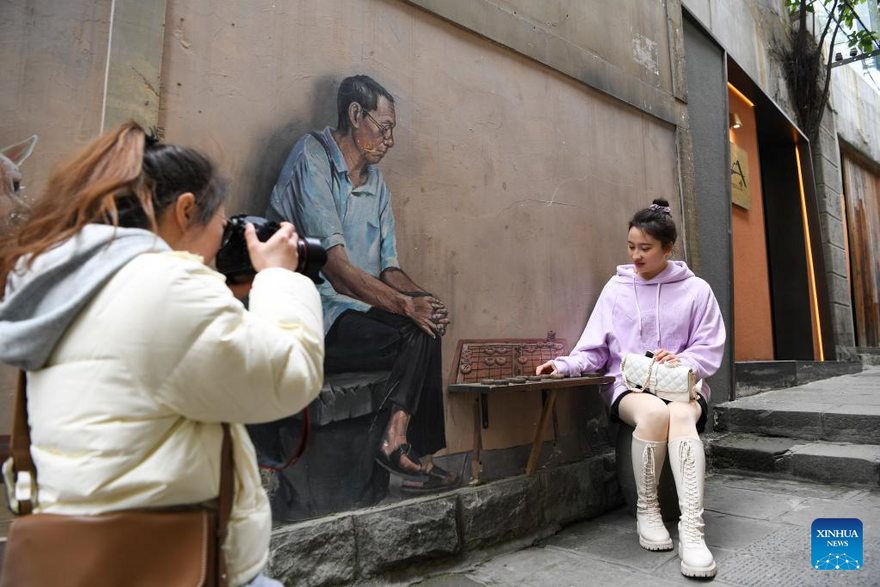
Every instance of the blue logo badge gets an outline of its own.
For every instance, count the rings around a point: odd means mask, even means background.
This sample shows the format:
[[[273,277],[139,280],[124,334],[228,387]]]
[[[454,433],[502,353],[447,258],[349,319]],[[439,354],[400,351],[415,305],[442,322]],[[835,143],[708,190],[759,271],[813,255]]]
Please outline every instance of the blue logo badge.
[[[812,565],[814,569],[825,570],[857,570],[863,566],[863,523],[857,518],[818,518],[811,525],[811,549]]]

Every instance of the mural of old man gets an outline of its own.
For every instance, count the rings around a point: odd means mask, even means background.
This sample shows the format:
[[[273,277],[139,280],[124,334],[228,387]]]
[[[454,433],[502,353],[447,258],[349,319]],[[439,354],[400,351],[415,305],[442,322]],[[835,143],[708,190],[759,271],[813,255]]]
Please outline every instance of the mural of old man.
[[[323,303],[326,339],[325,372],[331,382],[335,374],[388,371],[370,427],[384,430],[374,446],[362,446],[374,463],[400,478],[402,493],[429,493],[458,485],[458,475],[441,469],[428,457],[446,446],[439,341],[449,323],[449,313],[441,301],[413,282],[399,266],[390,193],[377,165],[394,145],[395,107],[393,95],[370,77],[359,75],[342,80],[337,95],[338,126],[306,134],[295,144],[285,163],[271,195],[267,217],[292,222],[301,235],[320,238],[329,255],[323,274],[327,281],[319,287]],[[347,461],[351,455],[337,454],[338,459],[323,464],[331,468]]]

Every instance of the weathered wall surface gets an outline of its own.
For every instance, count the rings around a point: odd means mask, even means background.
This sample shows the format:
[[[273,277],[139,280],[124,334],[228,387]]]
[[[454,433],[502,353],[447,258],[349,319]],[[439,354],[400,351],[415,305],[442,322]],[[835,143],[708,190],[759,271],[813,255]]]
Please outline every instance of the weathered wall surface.
[[[845,66],[832,69],[832,90],[830,104],[835,113],[836,130],[839,137],[872,161],[880,165],[880,93],[851,67]]]
[[[832,260],[835,273],[832,283],[834,291],[849,293],[856,276],[852,273],[862,270],[850,266],[854,243],[864,242],[864,236],[853,234],[853,230],[859,233],[858,223],[847,218],[842,196],[845,182],[842,177],[844,170],[840,160],[840,143],[845,143],[847,149],[864,158],[863,165],[876,173],[880,167],[880,93],[876,90],[849,65],[832,69],[832,92],[822,131],[823,153],[827,170],[824,176],[825,207],[827,211],[825,217],[830,241],[825,248]],[[850,327],[846,334],[838,344],[847,345],[861,344],[856,336],[858,325],[853,317],[860,311],[853,307],[859,303],[853,300],[851,304],[834,306],[835,322]],[[848,196],[857,200],[870,197],[867,192]],[[854,295],[858,296],[865,295],[863,291]],[[849,245],[849,258],[846,250]],[[855,189],[851,184],[848,189]]]
[[[641,0],[621,0],[614,3],[612,11],[592,2],[584,2],[580,0],[565,0],[554,2],[535,2],[528,0],[502,0],[494,3],[501,8],[522,16],[544,27],[565,41],[594,54],[618,68],[627,75],[667,93],[672,94],[672,71],[666,17],[666,1],[645,2]]]
[[[732,265],[730,245],[731,207],[728,196],[730,187],[729,158],[725,130],[727,126],[727,116],[723,106],[726,96],[723,51],[689,20],[684,21],[684,41],[687,53],[687,77],[689,88],[689,100],[688,107],[693,145],[694,184],[699,204],[698,226],[701,254],[704,260],[702,276],[712,287],[723,317],[727,332],[727,343],[721,368],[710,381],[712,392],[710,399],[715,403],[732,399],[733,328],[734,324],[731,281]]]
[[[811,147],[816,185],[826,278],[836,346],[841,359],[851,356],[847,350],[854,344],[851,298],[845,282],[848,270],[845,252],[845,236],[841,203],[842,185],[837,134],[876,161],[880,161],[880,131],[877,122],[880,111],[877,94],[847,66],[832,70],[832,96],[816,141]],[[683,4],[708,28],[735,60],[792,121],[797,121],[777,54],[778,48],[787,44],[790,27],[787,12],[781,0],[683,0]]]
[[[679,0],[665,0],[649,3],[627,0],[611,4],[587,3],[571,0],[538,3],[518,0],[505,1],[475,0],[468,2],[446,2],[442,0],[408,0],[413,3],[452,22],[533,59],[584,83],[671,123],[679,124],[678,108],[672,96],[681,97],[684,90],[680,71],[670,66],[679,56],[673,48],[681,50]]]
[[[787,12],[781,0],[682,0],[682,4],[701,22],[749,75],[783,110],[794,121],[794,112],[791,106],[787,87],[775,55],[776,49],[787,42]]]
[[[0,148],[37,134],[39,140],[33,153],[22,166],[24,195],[28,201],[40,196],[52,167],[75,147],[95,137],[100,129],[104,77],[111,0],[73,0],[62,2],[47,0],[4,0],[0,12],[0,109]],[[0,365],[0,414],[10,414],[15,375],[13,369]],[[8,434],[10,423],[6,417],[0,417],[0,435]]]
[[[413,279],[446,300],[454,321],[444,341],[444,377],[458,338],[542,336],[551,329],[574,344],[603,285],[619,263],[626,263],[625,224],[634,210],[661,195],[678,202],[674,128],[594,91],[562,75],[407,4],[392,0],[273,3],[201,2],[168,1],[160,115],[169,140],[196,145],[212,152],[233,180],[233,208],[262,212],[286,153],[303,132],[335,123],[335,88],[343,77],[357,72],[373,76],[396,96],[398,122],[395,147],[380,165],[392,192],[401,262]],[[538,393],[491,401],[492,424],[484,436],[487,449],[529,443],[541,406]],[[447,406],[447,433],[451,452],[470,448],[471,401],[454,399]],[[584,424],[571,416],[575,395],[563,393],[559,412],[564,433]],[[593,398],[590,410],[599,414],[602,406]]]
[[[40,137],[35,150],[22,169],[28,197],[35,198],[40,195],[52,166],[73,149],[95,137],[100,128],[111,0],[76,0],[61,2],[46,0],[5,0],[0,15],[0,76],[5,87],[0,93],[0,144],[14,143],[36,133]]]

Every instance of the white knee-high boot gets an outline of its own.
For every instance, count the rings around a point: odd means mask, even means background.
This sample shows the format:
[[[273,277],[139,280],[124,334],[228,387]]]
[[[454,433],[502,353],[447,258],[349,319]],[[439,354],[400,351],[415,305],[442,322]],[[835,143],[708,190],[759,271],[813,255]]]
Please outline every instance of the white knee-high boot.
[[[681,559],[681,573],[689,577],[713,577],[716,573],[716,566],[713,556],[707,547],[704,540],[703,503],[705,472],[705,454],[702,442],[699,438],[685,437],[670,441],[668,445],[670,462],[676,485],[681,513],[678,529],[679,533],[679,555]]]
[[[644,548],[650,550],[669,550],[673,548],[673,543],[669,534],[663,523],[658,500],[657,489],[660,475],[666,454],[666,441],[644,441],[633,435],[632,440],[632,466],[638,494],[636,519],[640,545]]]

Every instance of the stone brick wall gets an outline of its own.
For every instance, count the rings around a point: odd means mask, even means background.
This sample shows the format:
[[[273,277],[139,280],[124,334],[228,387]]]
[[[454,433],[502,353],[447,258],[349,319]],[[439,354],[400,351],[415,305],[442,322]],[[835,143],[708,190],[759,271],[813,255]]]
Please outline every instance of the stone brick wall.
[[[444,494],[278,527],[272,533],[271,552],[267,574],[289,585],[326,585],[349,584],[372,578],[401,579],[399,573],[421,573],[429,566],[437,569],[461,563],[465,558],[487,556],[486,550],[505,543],[512,548],[554,533],[563,525],[597,516],[623,503],[615,469],[614,452],[609,452],[579,462],[540,471],[533,477],[519,476],[484,485],[464,488]]]

